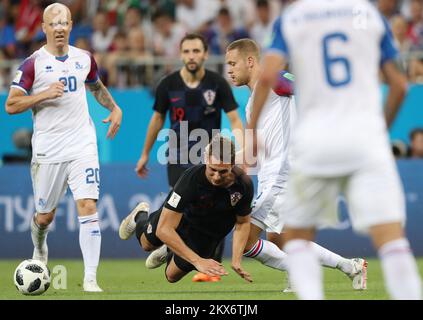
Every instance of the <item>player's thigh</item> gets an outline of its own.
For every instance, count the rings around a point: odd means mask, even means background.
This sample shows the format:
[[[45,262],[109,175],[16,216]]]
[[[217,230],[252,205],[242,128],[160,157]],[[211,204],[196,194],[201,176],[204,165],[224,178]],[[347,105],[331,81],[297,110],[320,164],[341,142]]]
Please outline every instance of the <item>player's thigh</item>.
[[[263,228],[253,223],[251,223],[250,226],[250,230],[246,245],[244,251],[246,252],[252,249],[260,238],[262,231],[263,233]]]
[[[257,196],[253,203],[251,217],[251,223],[255,225],[264,231],[271,232],[280,233],[283,227],[282,213],[285,203],[286,183],[271,183],[261,186]]]
[[[338,198],[345,178],[341,177],[332,178],[308,176],[296,171],[292,171],[290,177],[287,189],[285,207],[282,211],[282,218],[286,227],[297,229],[313,229],[317,227],[328,226],[334,226],[339,222],[338,215]]]
[[[184,226],[178,230],[178,234],[186,245],[199,256],[205,259],[213,258],[215,252],[217,247],[222,239],[213,239],[207,235],[204,234],[199,231],[189,228],[189,226]],[[173,260],[178,268],[183,271],[187,273],[191,271],[196,269],[194,265],[177,255],[173,255]]]
[[[278,233],[270,232],[266,234],[266,236],[267,240],[275,244],[278,248],[282,250],[283,247],[285,243],[284,240],[283,233]]]
[[[74,200],[88,199],[92,199],[97,200],[99,196],[100,180],[100,173],[98,157],[95,155],[91,155],[93,156],[88,156],[78,159],[70,161],[68,169],[69,174],[68,183],[73,195]]]
[[[33,163],[31,165],[31,174],[34,196],[35,208],[38,213],[43,214],[52,212],[57,206],[60,200],[63,196],[67,188],[67,178],[68,178],[66,170],[69,163],[66,162],[62,163],[47,164]]]
[[[405,222],[405,203],[404,194],[401,181],[394,162],[385,161],[363,168],[352,175],[348,181],[346,186],[345,195],[347,200],[349,212],[354,229],[360,232],[367,233],[369,228],[376,225],[387,224],[398,222],[403,225]]]

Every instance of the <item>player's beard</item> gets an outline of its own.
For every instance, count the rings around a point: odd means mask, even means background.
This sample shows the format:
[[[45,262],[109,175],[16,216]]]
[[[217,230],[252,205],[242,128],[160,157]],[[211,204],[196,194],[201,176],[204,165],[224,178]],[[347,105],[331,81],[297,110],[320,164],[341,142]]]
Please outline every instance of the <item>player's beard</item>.
[[[194,75],[200,70],[201,66],[201,65],[195,62],[190,62],[192,63],[187,63],[185,66],[186,70],[192,74],[193,75]],[[195,68],[189,68],[189,65],[194,65],[195,63]]]

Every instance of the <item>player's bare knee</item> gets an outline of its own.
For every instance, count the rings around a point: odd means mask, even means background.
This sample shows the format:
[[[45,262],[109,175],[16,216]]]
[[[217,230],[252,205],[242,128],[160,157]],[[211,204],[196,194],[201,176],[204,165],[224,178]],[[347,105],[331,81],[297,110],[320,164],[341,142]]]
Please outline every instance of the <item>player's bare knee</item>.
[[[85,216],[93,214],[97,212],[96,204],[96,200],[94,199],[80,199],[82,200],[77,200],[77,206],[78,212],[80,216]]]
[[[53,210],[53,211],[49,213],[45,213],[41,214],[37,213],[35,216],[35,222],[41,227],[46,227],[51,224],[54,219],[54,214],[55,210]]]
[[[181,279],[179,278],[178,278],[168,274],[167,272],[165,275],[168,282],[171,283],[175,283],[179,281]]]
[[[168,282],[171,283],[175,283],[182,279],[185,274],[186,273],[180,274],[179,272],[175,272],[175,270],[170,270],[173,268],[169,268],[169,265],[166,269],[165,274],[165,276]]]
[[[373,226],[369,230],[370,235],[373,241],[374,247],[379,250],[383,245],[389,242],[400,239],[405,237],[403,228],[400,222],[393,222],[395,223],[390,223]]]

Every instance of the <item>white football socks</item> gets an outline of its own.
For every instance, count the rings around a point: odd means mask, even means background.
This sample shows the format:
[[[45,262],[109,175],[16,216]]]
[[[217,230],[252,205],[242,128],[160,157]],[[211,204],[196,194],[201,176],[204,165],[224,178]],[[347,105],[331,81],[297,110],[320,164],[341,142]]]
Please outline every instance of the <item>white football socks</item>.
[[[286,258],[286,254],[281,250],[273,243],[267,240],[259,239],[255,245],[248,251],[243,256],[253,258],[259,261],[263,264],[272,268],[284,271],[288,270],[287,269]]]
[[[415,259],[412,254],[407,239],[403,238],[386,243],[379,249],[378,253],[380,258],[385,280],[385,284],[391,297],[396,300],[422,300],[422,294],[421,281]]]
[[[48,254],[48,249],[46,240],[49,229],[49,226],[44,227],[40,227],[36,222],[35,219],[37,214],[35,214],[33,218],[31,220],[31,236],[34,247],[34,251],[33,258],[34,259],[40,260],[47,264]]]
[[[308,300],[320,300],[324,298],[323,287],[323,274],[318,255],[315,251],[312,243],[305,240],[291,240],[285,244],[284,249],[287,255],[288,272],[291,284],[299,299]]]
[[[98,213],[96,213],[88,216],[78,217],[80,223],[80,227],[79,240],[84,262],[84,281],[96,281],[96,276],[97,268],[99,264],[101,244],[101,233],[99,223]]]
[[[352,272],[352,264],[350,259],[346,259],[339,255],[317,244],[318,243],[311,242],[310,244],[318,255],[321,265],[332,268],[337,268],[344,272],[344,273],[349,274]]]

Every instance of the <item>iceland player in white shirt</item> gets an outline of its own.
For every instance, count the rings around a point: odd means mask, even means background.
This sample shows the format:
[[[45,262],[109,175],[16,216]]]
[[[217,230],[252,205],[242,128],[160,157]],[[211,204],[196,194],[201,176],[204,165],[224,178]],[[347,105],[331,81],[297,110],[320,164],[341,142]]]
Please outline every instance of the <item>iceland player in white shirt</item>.
[[[290,150],[291,131],[296,119],[296,111],[295,100],[293,91],[294,83],[293,75],[283,71],[278,74],[278,80],[271,90],[263,108],[260,119],[257,124],[257,135],[259,142],[257,157],[258,194],[253,206],[249,239],[246,244],[244,256],[253,258],[270,267],[286,271],[286,254],[279,249],[282,245],[281,233],[284,223],[281,215],[285,207],[287,183],[291,164],[296,159],[291,159]],[[230,79],[235,86],[247,85],[252,93],[246,107],[247,123],[250,122],[251,106],[255,91],[255,86],[258,80],[261,70],[259,62],[260,58],[260,50],[257,44],[251,39],[241,39],[233,42],[228,46],[226,53],[226,62]],[[318,254],[322,265],[340,270],[353,280],[353,288],[357,290],[366,289],[366,278],[367,262],[361,258],[347,259],[324,248],[315,243],[311,243]],[[263,231],[267,232],[270,242],[259,238]],[[288,287],[285,292],[289,291]]]
[[[84,262],[84,291],[95,292],[102,291],[97,283],[96,274],[100,256],[101,236],[96,205],[99,193],[99,167],[95,128],[88,112],[85,86],[87,86],[101,105],[110,110],[110,115],[102,122],[110,124],[107,136],[113,139],[119,128],[122,117],[122,112],[98,77],[95,60],[90,53],[69,45],[69,37],[72,26],[71,14],[68,8],[62,4],[54,3],[44,10],[42,27],[48,43],[25,60],[19,68],[13,81],[6,104],[6,111],[10,114],[18,114],[30,109],[33,115],[33,134],[32,143],[33,153],[31,171],[36,212],[31,224],[31,233],[34,246],[33,258],[48,263],[48,249],[46,240],[49,227],[54,218],[56,207],[69,185],[76,202],[80,225],[79,240]]]
[[[356,231],[369,234],[379,255],[388,292],[393,299],[421,299],[421,283],[415,260],[404,232],[405,214],[405,202],[401,184],[389,143],[386,126],[391,124],[406,92],[406,80],[397,70],[393,61],[397,53],[387,24],[380,14],[367,0],[332,1],[328,0],[299,0],[288,7],[274,25],[272,45],[263,62],[263,73],[257,85],[249,128],[255,128],[271,87],[288,59],[295,74],[298,103],[298,120],[292,142],[293,155],[295,160],[292,164],[287,197],[287,209],[284,215],[286,242],[284,249],[287,255],[290,278],[299,298],[304,299],[323,299],[322,274],[317,255],[310,241],[314,239],[316,228],[335,224],[337,218],[336,198],[341,192],[346,198],[353,227]],[[383,72],[389,86],[389,92],[385,105],[385,123],[382,110],[382,100],[378,76],[379,69]]]

